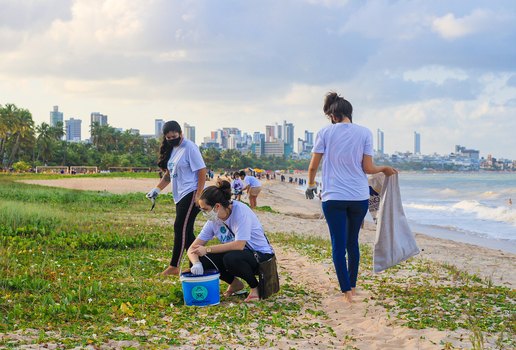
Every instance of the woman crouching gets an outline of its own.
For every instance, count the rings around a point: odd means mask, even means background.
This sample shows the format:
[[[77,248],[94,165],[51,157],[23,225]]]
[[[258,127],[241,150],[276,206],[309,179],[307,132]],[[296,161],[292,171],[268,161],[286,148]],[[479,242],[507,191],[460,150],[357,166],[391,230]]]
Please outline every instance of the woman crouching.
[[[258,269],[258,263],[253,252],[256,252],[260,262],[269,259],[275,254],[266,237],[262,226],[257,216],[246,204],[236,201],[231,201],[231,186],[228,181],[220,180],[217,185],[207,187],[202,193],[199,200],[199,206],[203,214],[208,220],[197,237],[188,250],[188,256],[192,264],[191,273],[198,275],[203,274],[205,268],[209,269],[212,264],[205,256],[209,257],[217,267],[220,273],[220,278],[229,285],[224,295],[229,296],[242,293],[245,286],[238,278],[244,280],[251,288],[245,302],[259,300],[258,283],[255,274]],[[216,236],[220,243],[206,247],[206,243]]]

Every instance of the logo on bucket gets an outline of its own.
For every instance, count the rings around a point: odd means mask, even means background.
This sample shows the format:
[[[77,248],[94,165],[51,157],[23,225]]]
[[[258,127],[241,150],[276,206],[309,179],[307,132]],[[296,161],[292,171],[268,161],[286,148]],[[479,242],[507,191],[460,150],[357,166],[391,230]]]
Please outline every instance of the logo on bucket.
[[[192,288],[191,294],[194,299],[198,301],[201,301],[205,299],[208,295],[208,289],[203,286],[194,286],[196,287]]]

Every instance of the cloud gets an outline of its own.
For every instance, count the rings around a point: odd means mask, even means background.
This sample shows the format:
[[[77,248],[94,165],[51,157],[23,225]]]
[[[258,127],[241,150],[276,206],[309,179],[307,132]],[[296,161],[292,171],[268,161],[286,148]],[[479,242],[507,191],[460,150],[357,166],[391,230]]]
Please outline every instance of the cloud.
[[[448,13],[444,16],[435,18],[432,23],[432,29],[441,36],[447,40],[451,40],[463,37],[477,32],[481,32],[489,28],[490,25],[496,20],[498,16],[490,11],[480,9],[476,9],[471,14],[457,19],[453,13]]]
[[[430,82],[434,83],[438,85],[442,85],[445,81],[450,80],[457,80],[462,81],[467,79],[468,77],[467,73],[461,69],[451,69],[441,66],[426,66],[416,70],[409,71],[403,72],[403,79],[408,81],[419,82]]]

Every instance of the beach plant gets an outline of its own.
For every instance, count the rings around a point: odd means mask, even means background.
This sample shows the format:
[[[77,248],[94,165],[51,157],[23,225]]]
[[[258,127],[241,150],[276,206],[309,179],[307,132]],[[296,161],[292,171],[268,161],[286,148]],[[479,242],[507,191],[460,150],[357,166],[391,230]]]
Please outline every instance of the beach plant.
[[[506,347],[515,347],[516,321],[516,291],[506,287],[494,285],[491,281],[482,279],[476,275],[465,272],[450,264],[440,263],[420,258],[414,258],[395,266],[380,274],[372,274],[372,250],[370,245],[361,244],[361,270],[358,283],[361,287],[370,291],[372,301],[384,307],[399,323],[408,327],[418,329],[433,328],[445,331],[454,331],[460,329],[470,330],[472,346],[483,346],[487,338]],[[331,266],[331,245],[329,240],[316,236],[302,236],[290,233],[277,234],[272,235],[274,242],[290,247],[314,261],[323,262]]]
[[[281,292],[269,299],[249,305],[243,302],[243,297],[222,298],[221,305],[203,308],[184,306],[181,284],[177,278],[161,278],[155,276],[168,262],[173,234],[172,229],[173,203],[170,197],[160,198],[161,206],[151,213],[143,194],[114,195],[102,192],[68,190],[16,183],[2,178],[0,182],[0,292],[0,347],[14,348],[31,344],[53,347],[99,347],[107,344],[112,347],[140,347],[144,344],[152,348],[187,345],[201,348],[207,343],[223,347],[275,347],[278,342],[289,341],[293,344],[300,340],[323,336],[330,339],[336,334],[326,323],[328,317],[322,309],[319,296],[293,281],[287,273],[282,272]],[[197,233],[202,223],[197,223]]]

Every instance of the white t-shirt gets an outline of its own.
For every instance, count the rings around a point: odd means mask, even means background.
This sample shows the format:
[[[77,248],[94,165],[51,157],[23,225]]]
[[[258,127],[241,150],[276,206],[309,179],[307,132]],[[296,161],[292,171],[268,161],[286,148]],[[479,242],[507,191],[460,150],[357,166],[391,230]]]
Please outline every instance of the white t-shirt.
[[[198,170],[202,169],[206,167],[198,147],[191,141],[183,137],[183,140],[179,146],[174,148],[169,159],[167,166],[170,173],[174,202],[177,203],[188,194],[197,189],[198,181]]]
[[[246,204],[233,200],[232,211],[228,219],[223,222],[222,220],[212,221],[207,221],[197,238],[204,241],[208,241],[215,237],[222,243],[231,242],[237,240],[246,241],[252,249],[259,252],[272,254],[273,251],[265,236],[263,228],[256,215]],[[234,237],[225,225],[229,227],[235,236]]]
[[[335,200],[347,200],[352,201],[367,200],[369,197],[369,193],[367,176],[363,170],[362,163],[364,155],[374,156],[372,134],[370,130],[364,127],[350,123],[338,123],[329,125],[318,132],[312,153],[323,153],[322,178],[322,201]]]
[[[241,191],[243,189],[244,185],[241,179],[239,178],[235,178],[237,179],[234,179],[231,185],[234,190],[237,191]]]
[[[261,183],[256,177],[252,176],[245,175],[244,182],[249,185],[250,185],[251,188],[256,187],[261,187]]]

